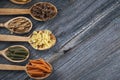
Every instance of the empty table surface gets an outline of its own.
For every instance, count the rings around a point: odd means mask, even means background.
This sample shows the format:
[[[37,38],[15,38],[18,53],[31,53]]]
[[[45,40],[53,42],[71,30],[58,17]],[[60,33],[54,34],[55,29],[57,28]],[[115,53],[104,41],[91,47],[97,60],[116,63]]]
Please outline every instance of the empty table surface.
[[[25,16],[31,19],[33,23],[33,28],[31,32],[27,34],[19,35],[22,36],[27,36],[33,32],[35,30],[39,30],[48,29],[52,31],[55,35],[57,39],[57,41],[56,45],[52,48],[48,50],[42,51],[38,51],[32,48],[28,43],[6,42],[0,42],[0,50],[12,45],[23,45],[29,49],[31,54],[29,59],[37,59],[42,58],[49,59],[52,55],[56,54],[60,54],[58,52],[62,51],[66,54],[65,55],[59,58],[52,63],[54,70],[53,74],[45,80],[120,80],[120,0],[33,0],[29,3],[25,5],[19,5],[11,3],[9,0],[1,0],[0,3],[0,8],[30,8],[33,4],[41,1],[46,2],[50,2],[54,4],[58,9],[58,14],[54,19],[44,22],[40,22],[35,20],[29,15],[22,15],[20,16]],[[29,78],[25,72],[23,71],[0,71],[0,80],[32,80],[34,79]],[[20,63],[12,63],[0,56],[0,63],[3,64],[24,65],[29,61],[27,60],[26,62]],[[0,16],[0,22],[5,22],[12,18],[13,18],[18,16]],[[0,34],[10,34],[10,32],[4,28],[0,28]]]

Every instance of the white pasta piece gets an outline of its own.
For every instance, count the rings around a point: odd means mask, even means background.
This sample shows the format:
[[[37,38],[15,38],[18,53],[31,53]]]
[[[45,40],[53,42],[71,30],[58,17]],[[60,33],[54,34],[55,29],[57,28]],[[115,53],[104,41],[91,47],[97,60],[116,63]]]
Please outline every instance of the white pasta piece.
[[[49,45],[48,41],[44,40],[44,41],[46,45],[46,46],[50,47],[50,43]]]

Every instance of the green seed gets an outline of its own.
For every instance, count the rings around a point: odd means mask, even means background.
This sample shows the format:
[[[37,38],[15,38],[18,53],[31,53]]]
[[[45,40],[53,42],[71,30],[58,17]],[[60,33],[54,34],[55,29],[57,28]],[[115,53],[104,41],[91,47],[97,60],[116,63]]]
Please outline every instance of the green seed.
[[[18,58],[10,57],[10,59],[15,60],[24,60],[26,58]]]
[[[10,57],[21,58],[26,58],[26,56],[22,55],[10,54],[6,56]]]
[[[15,54],[23,55],[27,56],[28,54],[28,52],[26,51],[15,51]]]
[[[9,51],[26,51],[26,49],[19,47],[16,47],[12,48],[8,48]]]

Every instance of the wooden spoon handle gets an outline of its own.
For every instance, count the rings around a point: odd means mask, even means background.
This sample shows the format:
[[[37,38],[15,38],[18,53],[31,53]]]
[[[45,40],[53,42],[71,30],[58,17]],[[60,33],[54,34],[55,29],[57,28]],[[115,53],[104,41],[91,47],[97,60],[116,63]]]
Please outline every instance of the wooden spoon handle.
[[[12,9],[4,8],[0,8],[0,15],[16,15],[25,14],[29,14],[30,13],[29,9]]]
[[[0,53],[1,56],[3,54],[3,50],[1,50]]]
[[[10,41],[14,42],[12,41],[19,42],[28,42],[29,38],[30,37],[24,37],[18,36],[8,35],[4,35],[0,34],[0,41]]]
[[[0,70],[25,70],[25,66],[21,66],[13,65],[1,64],[0,65]]]
[[[0,23],[0,27],[5,27],[4,24],[5,23]]]

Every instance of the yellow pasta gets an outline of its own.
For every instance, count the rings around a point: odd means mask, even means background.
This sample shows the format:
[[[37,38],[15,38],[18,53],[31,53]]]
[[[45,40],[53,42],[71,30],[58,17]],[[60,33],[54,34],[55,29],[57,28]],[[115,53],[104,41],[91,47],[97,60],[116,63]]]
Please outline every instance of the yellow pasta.
[[[35,49],[41,49],[39,50],[47,49],[51,47],[55,44],[56,40],[57,39],[53,38],[51,39],[52,34],[51,36],[52,32],[48,30],[44,30],[42,31],[34,31],[32,36],[31,37],[29,41]]]

